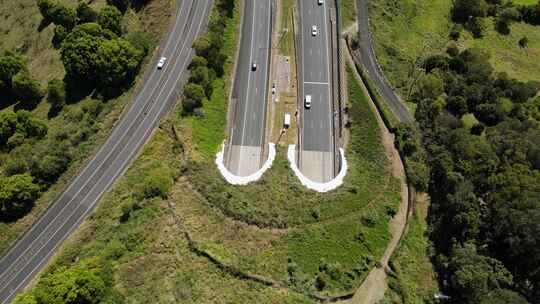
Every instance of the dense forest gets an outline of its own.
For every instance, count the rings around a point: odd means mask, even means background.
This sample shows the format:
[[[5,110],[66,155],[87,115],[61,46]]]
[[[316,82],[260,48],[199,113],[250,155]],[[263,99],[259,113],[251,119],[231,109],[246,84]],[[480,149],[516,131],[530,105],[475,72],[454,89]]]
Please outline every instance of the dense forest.
[[[428,169],[416,170],[408,168],[413,178],[412,182],[420,189],[426,189],[432,199],[428,217],[435,252],[433,258],[444,294],[449,294],[451,303],[540,303],[540,99],[538,82],[523,82],[510,78],[507,74],[495,72],[489,61],[489,55],[477,49],[460,49],[451,40],[445,53],[430,56],[423,61],[424,73],[412,98],[417,105],[415,115],[418,127],[402,124],[396,131],[399,148],[410,159],[425,159]],[[510,30],[508,23],[520,21],[540,25],[540,5],[516,6],[507,1],[455,0],[452,15],[455,26],[449,37],[456,40],[462,30],[469,30],[476,36],[482,36],[482,17],[494,17],[496,29],[502,34]],[[520,41],[518,47],[526,48],[526,41]]]

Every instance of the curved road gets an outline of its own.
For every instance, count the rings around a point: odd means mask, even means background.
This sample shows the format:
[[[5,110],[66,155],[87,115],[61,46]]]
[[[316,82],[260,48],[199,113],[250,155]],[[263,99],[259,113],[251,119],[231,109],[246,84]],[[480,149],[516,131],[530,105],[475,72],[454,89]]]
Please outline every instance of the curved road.
[[[187,79],[186,70],[193,55],[192,44],[195,38],[205,29],[207,18],[211,9],[212,0],[182,0],[179,6],[175,22],[161,51],[161,55],[169,58],[162,70],[154,69],[133,103],[117,123],[110,136],[94,157],[61,195],[3,257],[0,261],[0,304],[9,303],[16,293],[23,288],[42,269],[58,247],[82,222],[95,206],[102,195],[129,166],[150,136],[161,118],[175,103],[181,89],[181,84]]]
[[[383,73],[378,64],[374,50],[373,41],[371,36],[369,24],[368,3],[369,0],[357,0],[358,16],[358,23],[360,46],[360,60],[362,64],[367,71],[382,96],[388,103],[388,104],[400,122],[412,122],[414,119],[407,109],[407,108],[385,78]]]

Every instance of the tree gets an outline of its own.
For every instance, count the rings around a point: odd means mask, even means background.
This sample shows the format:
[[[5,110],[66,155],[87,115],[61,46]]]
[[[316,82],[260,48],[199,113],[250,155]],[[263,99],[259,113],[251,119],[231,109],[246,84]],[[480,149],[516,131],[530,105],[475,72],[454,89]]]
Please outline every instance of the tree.
[[[510,26],[511,22],[517,21],[521,18],[520,13],[515,7],[508,7],[500,11],[496,24],[496,30],[500,33],[506,35],[510,33]]]
[[[35,117],[31,112],[25,110],[21,110],[16,112],[17,122],[16,128],[18,132],[22,134],[26,137],[42,138],[46,135],[47,131],[47,125],[44,121],[40,119]]]
[[[48,82],[47,99],[49,103],[50,103],[52,108],[57,110],[62,108],[64,106],[65,102],[65,87],[63,81],[58,79],[54,79]]]
[[[447,103],[446,105],[448,109],[458,117],[460,117],[468,112],[468,107],[467,100],[462,96],[451,96],[447,99]]]
[[[540,195],[540,172],[520,164],[514,164],[513,166],[498,174],[490,179],[491,193],[488,199],[490,207],[490,233],[492,239],[489,245],[492,253],[503,261],[508,268],[513,270],[517,279],[525,286],[530,298],[538,298],[540,293],[540,223],[537,219],[540,215],[540,206],[538,202]]]
[[[454,248],[453,255],[448,267],[451,274],[450,285],[455,292],[454,297],[468,303],[478,302],[492,291],[512,286],[513,279],[510,273],[501,262],[495,259],[478,254],[475,245],[471,243],[468,243],[463,246],[458,246]]]
[[[131,44],[145,55],[149,52],[152,46],[152,41],[149,36],[145,33],[143,32],[136,31],[134,32],[130,32],[126,35],[124,37],[125,39],[131,43]]]
[[[90,35],[90,34],[80,31],[75,31],[70,33],[63,42],[61,48],[61,57],[66,73],[66,77],[72,81],[81,81],[85,83],[94,83],[96,80],[96,72],[99,59],[99,55],[97,53],[103,38]]]
[[[484,296],[480,302],[480,304],[528,304],[527,300],[525,299],[519,294],[513,291],[506,289],[497,289]]]
[[[199,84],[204,87],[206,97],[210,98],[211,95],[213,90],[212,82],[214,77],[213,76],[211,72],[207,67],[203,66],[199,66],[199,67],[193,69],[191,72],[189,80],[190,82]]]
[[[80,23],[86,23],[93,22],[97,21],[98,17],[98,15],[87,3],[83,2],[81,2],[77,7],[76,12]]]
[[[14,299],[13,304],[38,304],[37,300],[35,298],[32,293],[25,293],[19,295]]]
[[[198,67],[206,67],[208,64],[208,60],[207,62],[206,58],[199,56],[194,56],[189,66],[190,69],[194,69]]]
[[[488,5],[485,0],[455,0],[452,10],[452,19],[456,22],[460,23],[464,23],[468,21],[473,17],[483,17],[487,16],[488,10]]]
[[[20,174],[7,177],[0,177],[0,212],[11,216],[14,213],[20,213],[29,209],[37,197],[40,189],[39,186],[33,183],[33,178],[28,174]]]
[[[26,63],[24,59],[21,55],[9,51],[5,51],[4,54],[0,58],[0,85],[0,90],[4,90],[6,89],[11,90],[12,80],[13,77],[22,70],[26,69]]]
[[[126,40],[119,38],[120,39],[107,40],[101,41],[97,49],[96,74],[100,84],[107,87],[121,86],[125,84],[130,84],[135,76],[143,57],[143,53],[137,49]]]
[[[525,36],[521,38],[518,42],[519,46],[522,48],[527,48],[528,46],[529,41],[528,37]]]
[[[102,278],[90,270],[79,267],[70,268],[60,267],[54,272],[41,279],[37,287],[34,291],[34,295],[38,303],[57,304],[96,304],[101,302],[106,294],[107,289],[105,283]]]
[[[414,92],[413,97],[417,102],[426,99],[435,100],[444,92],[444,88],[442,79],[436,74],[428,74],[421,78],[417,85],[415,93]]]
[[[202,106],[202,103],[205,98],[205,94],[204,90],[202,86],[198,84],[188,83],[184,89],[184,95],[183,106],[184,112],[188,114],[193,112],[193,110]]]
[[[208,59],[208,55],[211,47],[211,43],[209,39],[206,35],[200,37],[194,42],[193,47],[197,55]]]
[[[50,18],[51,10],[57,5],[51,0],[37,0],[37,4],[41,14],[44,19],[49,20]]]
[[[53,184],[59,178],[61,174],[65,172],[71,160],[70,149],[70,144],[66,141],[59,142],[55,141],[51,141],[46,144],[40,146],[37,151],[34,151],[32,167],[30,169],[31,174],[42,184]]]
[[[40,138],[44,137],[47,132],[47,125],[39,119],[33,117],[32,113],[24,110],[21,110],[16,113],[10,111],[0,112],[0,146],[4,148],[9,148],[7,144],[11,137],[16,133],[20,134],[24,137],[31,137]]]
[[[13,77],[12,82],[12,89],[15,96],[20,100],[25,103],[29,105],[35,105],[43,96],[43,92],[40,86],[39,82],[31,78],[31,77],[27,71],[22,70]]]
[[[130,0],[107,0],[107,2],[109,5],[113,5],[118,9],[123,12],[126,11],[130,4]]]
[[[98,22],[102,27],[102,28],[110,30],[116,34],[121,36],[122,31],[121,26],[122,14],[115,6],[107,5],[100,12],[98,18]]]
[[[65,27],[68,31],[72,29],[76,25],[77,21],[77,14],[75,9],[71,8],[58,4],[57,4],[49,10],[49,17],[50,21],[57,25],[61,25]]]

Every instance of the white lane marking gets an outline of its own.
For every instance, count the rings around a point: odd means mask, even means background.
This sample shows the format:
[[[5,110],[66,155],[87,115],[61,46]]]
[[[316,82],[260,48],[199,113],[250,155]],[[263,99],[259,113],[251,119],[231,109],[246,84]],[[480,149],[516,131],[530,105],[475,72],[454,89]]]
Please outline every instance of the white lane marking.
[[[327,51],[327,73],[328,81],[329,83],[331,81],[330,76],[331,78],[330,67],[330,54],[329,45],[328,32],[329,26],[327,22],[327,10],[325,6],[324,8],[324,23],[326,28],[325,33],[325,43]],[[332,109],[332,105],[333,101],[331,97],[332,96],[331,92],[331,88],[332,87],[328,86],[328,99],[331,101],[328,103],[329,109],[328,108],[328,113],[330,116],[330,120],[329,122],[331,126],[332,124],[332,120],[334,119]],[[329,137],[331,141],[332,139],[332,134],[333,132],[332,127],[329,126],[328,131],[329,129]]]
[[[71,233],[85,217],[97,200],[100,199],[105,190],[115,179],[128,168],[123,166],[128,162],[134,153],[138,152],[139,148],[134,150],[130,151],[128,157],[125,158],[120,167],[123,168],[115,173],[107,186],[102,188],[98,195],[89,206],[82,217],[77,220],[77,225],[72,226],[62,237],[60,242],[56,244],[53,248],[31,271],[29,276],[28,276],[9,293],[8,298],[9,300],[15,291],[19,289],[22,284],[30,277],[41,264],[43,264],[54,251],[59,246],[63,239]],[[66,220],[51,236],[37,251],[40,251],[56,234],[59,230],[68,221]],[[153,127],[145,130],[143,135],[137,142],[137,146],[146,137],[149,131],[153,131]],[[204,18],[201,18],[201,21],[195,34],[197,36],[203,23]],[[151,126],[158,120],[161,115],[156,115],[150,124]],[[167,95],[166,100],[168,100],[175,91],[173,88]],[[158,114],[161,112],[166,103],[164,102],[160,104]],[[87,194],[81,201],[85,200],[95,187],[94,185]],[[204,17],[207,12],[208,5],[204,5]],[[182,77],[182,73],[179,73],[179,75],[174,82],[177,82]],[[158,99],[163,91],[165,86],[163,86],[158,95]],[[182,66],[182,70],[185,68],[188,62],[185,61]],[[75,210],[67,217],[69,221]],[[13,278],[7,282],[7,285],[13,281]],[[174,67],[179,63],[176,60]],[[182,48],[184,51],[185,42]],[[78,208],[84,205],[79,205]],[[188,40],[189,39],[185,39],[184,42]],[[36,255],[33,253],[32,257]],[[31,252],[35,252],[33,249]]]
[[[303,29],[304,21],[304,16],[302,16],[303,12],[302,5],[302,1],[304,0],[300,0],[299,3],[301,22],[300,21],[301,30],[300,32],[302,36],[300,37],[301,43],[301,50],[303,54],[305,52],[304,37],[303,38],[304,32],[304,27]],[[302,55],[301,75],[302,79],[302,85],[305,81],[305,56]],[[305,120],[303,116],[304,115],[299,115],[299,119],[301,119],[302,130],[301,130],[300,134],[300,138],[303,139],[305,130]],[[302,100],[302,104],[304,103],[304,97],[306,93],[305,91],[305,87],[303,84],[301,87],[301,92],[300,97]],[[299,113],[302,113],[305,109],[306,108],[302,105],[300,110]],[[303,141],[299,141],[299,147],[302,142]],[[310,72],[310,76],[312,77],[312,72]]]
[[[246,126],[247,118],[246,118],[249,101],[249,95],[250,85],[251,75],[252,73],[256,73],[256,71],[250,71],[248,75],[248,81],[247,85],[245,102],[244,113],[243,117],[244,117],[241,133],[241,140],[240,144],[243,145],[244,143],[244,137]],[[257,10],[253,7],[252,21],[251,28],[252,28],[250,42],[251,42],[250,51],[250,56],[249,65],[251,66],[253,62],[252,58],[253,56],[253,51],[254,41],[253,41],[255,25],[255,18]]]
[[[270,51],[271,45],[269,45],[270,41],[269,39],[265,39],[265,44],[267,48],[265,52],[266,52],[265,64],[263,65],[267,68],[265,68],[265,75],[264,73],[265,81],[264,90],[268,90],[268,81],[269,79],[267,71],[268,67],[268,60],[270,56]],[[261,120],[261,129],[265,134],[265,126],[264,121],[265,123],[266,115],[265,110],[267,106],[267,97],[268,91],[264,91],[267,93],[262,96],[264,96],[263,109],[263,116]],[[268,5],[270,12],[268,13],[267,28],[267,36],[265,37],[270,37],[271,39],[271,17],[271,13],[272,7],[271,0],[268,0]],[[261,146],[265,144],[261,142]]]
[[[329,83],[327,82],[313,82],[307,81],[305,82],[304,83],[304,84],[308,84],[319,85],[329,85]]]
[[[97,158],[101,152],[108,144],[103,144],[95,156],[86,166],[65,191],[60,196],[56,201],[60,201],[71,189],[84,174]],[[71,206],[67,204],[64,208],[60,209],[53,219],[47,224],[34,240],[30,244],[15,260],[6,270],[10,269],[18,261],[20,257],[25,255],[29,248],[33,246],[35,241],[37,241],[44,231],[46,231],[50,226],[62,212],[62,211]],[[76,197],[80,192],[88,183],[99,169],[109,157],[116,148],[121,140],[126,135],[122,135],[118,141],[113,146],[110,152],[105,156],[103,160],[93,172],[87,180],[72,197]],[[28,233],[34,231],[44,218],[45,218],[45,213],[40,218],[30,229]],[[152,90],[150,96],[152,96],[162,79],[166,73],[161,73],[155,86]],[[135,118],[124,130],[121,134],[126,134],[134,124],[136,120]],[[139,94],[137,95],[132,105],[135,105],[142,97],[144,90]],[[164,50],[166,50],[170,44],[174,35],[171,34],[168,39]],[[115,129],[109,138],[111,138],[120,132],[121,129]],[[135,117],[136,119],[145,108],[146,107],[141,106]],[[178,39],[175,44],[175,48],[172,53],[174,53],[181,41]],[[0,280],[9,272],[7,270],[0,275]],[[2,262],[9,254],[8,252],[2,259]],[[182,18],[177,18],[175,25],[176,27],[178,21]],[[155,75],[157,70],[153,70],[152,75]],[[164,67],[163,71],[165,71],[169,65]],[[182,32],[186,23],[181,29]],[[182,47],[185,45],[185,40]],[[124,114],[128,116],[128,113]]]

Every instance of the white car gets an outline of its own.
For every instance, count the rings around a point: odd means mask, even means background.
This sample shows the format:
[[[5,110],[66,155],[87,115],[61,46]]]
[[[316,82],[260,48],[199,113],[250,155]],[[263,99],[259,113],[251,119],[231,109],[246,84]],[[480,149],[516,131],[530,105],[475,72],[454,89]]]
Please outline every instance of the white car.
[[[312,35],[313,36],[317,36],[318,32],[317,26],[316,25],[312,25],[312,31],[311,29]]]
[[[257,67],[257,64],[254,62],[253,61],[251,68],[252,71],[256,71]]]
[[[311,107],[311,95],[306,95],[304,101],[304,105],[306,109],[310,109]]]
[[[318,0],[318,5],[323,5],[324,4],[324,0]]]
[[[158,62],[157,65],[157,69],[162,69],[165,64],[167,58],[165,57],[161,57]]]

